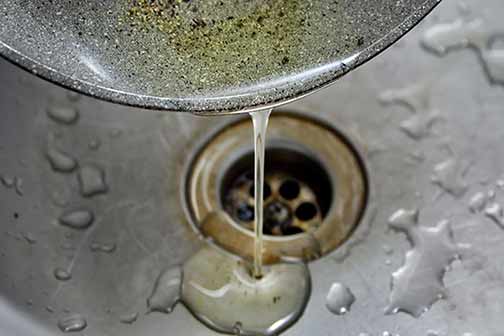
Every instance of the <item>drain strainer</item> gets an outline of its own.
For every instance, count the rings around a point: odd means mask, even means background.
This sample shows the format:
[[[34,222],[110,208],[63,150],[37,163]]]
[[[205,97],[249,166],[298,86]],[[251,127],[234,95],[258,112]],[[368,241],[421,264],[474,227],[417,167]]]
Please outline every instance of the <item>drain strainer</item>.
[[[269,123],[265,163],[264,224],[265,241],[264,263],[273,263],[282,258],[292,258],[312,260],[337,248],[352,232],[359,220],[366,203],[367,183],[362,162],[354,149],[341,134],[323,123],[294,114],[273,114]],[[254,204],[252,128],[250,120],[245,119],[229,125],[211,137],[199,151],[192,161],[187,174],[185,199],[186,207],[191,222],[200,233],[228,251],[252,260],[253,248]]]
[[[303,154],[287,148],[269,148],[266,153],[266,168],[268,172],[265,177],[264,194],[264,235],[285,236],[307,232],[313,232],[321,225],[323,216],[327,213],[331,201],[332,195],[330,180],[322,167],[314,160]],[[227,170],[222,186],[222,200],[225,211],[238,223],[251,231],[254,227],[254,189],[253,172],[250,168],[232,181],[227,182],[244,168],[253,165],[253,153],[242,157],[243,162],[238,162]],[[304,176],[309,172],[310,176]]]

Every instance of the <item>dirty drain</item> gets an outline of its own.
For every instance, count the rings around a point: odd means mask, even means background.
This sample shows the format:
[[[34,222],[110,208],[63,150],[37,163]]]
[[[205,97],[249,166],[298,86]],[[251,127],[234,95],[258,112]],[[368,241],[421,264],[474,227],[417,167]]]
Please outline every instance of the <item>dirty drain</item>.
[[[264,226],[265,240],[264,263],[271,264],[285,258],[301,259],[307,261],[315,259],[337,248],[349,237],[359,222],[367,201],[367,178],[361,159],[352,145],[341,133],[322,123],[296,114],[283,114],[275,113],[270,120],[265,165],[266,170],[264,196]],[[254,203],[253,166],[253,149],[251,145],[252,128],[247,119],[230,124],[212,136],[199,149],[190,164],[186,175],[184,201],[189,219],[195,229],[221,247],[234,254],[251,260],[253,248]]]
[[[285,236],[315,231],[321,224],[322,220],[329,210],[332,199],[332,188],[329,177],[320,163],[306,155],[293,149],[281,148],[269,148],[266,153],[266,172],[264,190],[264,235]],[[253,173],[251,169],[253,165],[253,153],[244,156],[228,169],[222,181],[222,201],[226,212],[238,223],[249,230],[253,230],[254,224],[254,188]]]

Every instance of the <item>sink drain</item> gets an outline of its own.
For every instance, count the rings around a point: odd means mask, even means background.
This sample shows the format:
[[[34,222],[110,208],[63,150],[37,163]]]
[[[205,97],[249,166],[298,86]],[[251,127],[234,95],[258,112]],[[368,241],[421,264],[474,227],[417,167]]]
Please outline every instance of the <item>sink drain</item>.
[[[305,153],[277,145],[278,147],[268,148],[266,152],[265,168],[267,172],[265,176],[264,195],[264,235],[285,236],[315,231],[321,224],[330,207],[332,199],[332,192],[330,178],[320,163]],[[253,166],[253,153],[248,153],[228,169],[223,177],[221,196],[225,211],[240,225],[250,230],[254,229],[254,195]]]
[[[367,182],[361,159],[345,137],[332,128],[320,122],[299,115],[278,113],[272,115],[269,124],[265,163],[264,222],[265,243],[264,263],[273,263],[282,258],[292,258],[311,260],[328,253],[338,247],[347,239],[358,223],[365,207],[367,196]],[[196,230],[222,248],[248,259],[252,259],[253,247],[254,203],[252,126],[250,120],[244,119],[227,126],[212,136],[199,150],[192,160],[186,175],[184,199],[190,221]]]

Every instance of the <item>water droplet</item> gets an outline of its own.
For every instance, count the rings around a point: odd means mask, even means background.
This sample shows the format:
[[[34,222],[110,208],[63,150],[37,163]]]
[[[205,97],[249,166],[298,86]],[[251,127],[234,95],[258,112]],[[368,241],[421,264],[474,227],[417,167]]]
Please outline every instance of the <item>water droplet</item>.
[[[413,163],[419,163],[424,162],[426,158],[425,153],[419,150],[417,150],[410,153],[408,153],[408,156]]]
[[[469,202],[469,210],[474,213],[477,213],[482,211],[486,205],[487,201],[487,196],[482,192],[478,192],[472,197],[471,198]]]
[[[426,334],[426,336],[439,336],[441,335],[440,332],[439,332],[435,330],[428,330]]]
[[[61,244],[61,248],[64,250],[72,251],[76,250],[76,247],[70,242],[64,242]]]
[[[453,234],[448,221],[442,221],[432,228],[419,225],[419,211],[399,209],[389,218],[389,225],[393,230],[405,233],[412,246],[411,250],[407,252],[404,265],[392,274],[392,289],[389,299],[389,304],[385,311],[387,315],[402,311],[413,316],[418,317],[430,308],[440,298],[439,293],[444,296],[445,290],[443,279],[447,268],[468,246],[457,244],[453,241]]]
[[[77,161],[64,152],[58,150],[54,148],[49,148],[47,151],[46,156],[53,170],[60,172],[71,172],[75,169],[77,165]]]
[[[22,234],[22,235],[26,242],[33,245],[34,244],[38,241],[36,239],[30,232],[26,232]]]
[[[100,140],[96,139],[94,139],[90,141],[88,145],[89,149],[94,150],[98,150],[100,148],[101,144]]]
[[[95,252],[112,253],[114,252],[116,248],[116,244],[114,243],[104,243],[93,242],[90,246],[90,250],[93,252]]]
[[[13,187],[15,182],[14,178],[4,175],[0,175],[0,181],[4,187],[8,188],[12,188]]]
[[[394,249],[389,245],[383,245],[382,248],[385,254],[388,255],[392,255],[394,253]]]
[[[489,190],[487,194],[487,197],[489,201],[494,201],[496,197],[496,193],[495,190]]]
[[[441,56],[454,49],[462,48],[468,46],[469,42],[466,35],[471,31],[477,32],[478,27],[482,25],[482,21],[476,21],[469,24],[461,19],[454,21],[455,22],[438,24],[433,26],[426,31],[421,41],[422,45],[426,50]]]
[[[497,203],[491,203],[485,208],[484,213],[490,219],[499,226],[504,229],[504,211],[501,205]]]
[[[496,182],[496,186],[500,189],[504,189],[504,180],[499,180]]]
[[[338,283],[333,283],[326,298],[326,306],[328,310],[337,315],[343,315],[347,313],[350,309],[352,305],[355,301],[355,297],[348,287],[342,284]]]
[[[174,307],[180,299],[182,282],[182,271],[180,267],[174,267],[162,272],[156,281],[152,293],[147,302],[149,312],[154,312],[171,313]]]
[[[60,123],[69,125],[75,123],[77,120],[79,116],[77,108],[69,107],[56,106],[52,106],[47,109],[47,115],[53,120]]]
[[[450,51],[469,47],[476,51],[484,66],[485,73],[492,84],[504,84],[504,50],[496,48],[492,44],[500,32],[493,32],[482,19],[476,19],[469,21],[463,17],[453,22],[440,24],[434,26],[427,30],[422,39],[422,45],[426,50],[441,56],[445,56]]]
[[[392,265],[392,261],[390,259],[386,259],[385,261],[385,265],[390,266]]]
[[[400,104],[408,107],[413,114],[411,117],[401,122],[399,127],[406,135],[415,140],[419,140],[429,135],[430,135],[432,126],[439,120],[439,112],[430,106],[430,93],[431,83],[425,80],[424,82],[404,88],[387,90],[380,95],[379,100],[384,104]]]
[[[69,203],[67,199],[67,197],[69,197],[65,192],[53,191],[51,194],[51,198],[55,206],[60,207],[66,207]]]
[[[139,314],[135,312],[136,313],[132,313],[121,315],[120,318],[120,322],[126,324],[131,324],[135,322],[138,318]]]
[[[63,281],[67,281],[71,279],[72,277],[71,273],[66,270],[62,268],[56,268],[53,273],[55,278],[58,280]]]
[[[28,305],[29,306],[33,306],[33,300],[29,299],[26,301],[27,306]]]
[[[232,333],[235,335],[239,336],[243,334],[243,327],[241,322],[239,321],[237,322],[236,322],[232,329]]]
[[[389,331],[384,331],[382,334],[382,336],[392,336],[392,333],[388,332]]]
[[[68,100],[72,102],[76,102],[76,101],[80,100],[81,96],[79,93],[71,91],[68,91],[66,95]]]
[[[90,210],[75,210],[64,214],[59,218],[59,222],[63,225],[76,229],[84,229],[89,227],[93,223],[94,219],[94,215]]]
[[[504,50],[497,50],[492,49],[484,51],[481,55],[481,57],[487,67],[485,69],[491,83],[496,84],[504,84]]]
[[[24,192],[23,189],[23,180],[21,178],[17,177],[15,177],[14,180],[14,185],[16,193],[19,196],[23,196]]]
[[[87,326],[87,322],[85,318],[79,314],[73,314],[63,318],[58,321],[58,326],[61,331],[65,333],[72,332],[78,332],[84,330]]]
[[[431,134],[431,129],[434,124],[439,118],[439,113],[436,111],[431,111],[428,115],[421,114],[417,114],[401,122],[399,128],[406,134],[411,138],[415,140],[419,140]]]
[[[117,138],[121,136],[122,134],[122,130],[120,129],[114,129],[110,131],[110,134],[109,132],[111,138]]]
[[[438,164],[434,167],[434,171],[432,179],[433,182],[440,187],[445,191],[457,198],[462,197],[465,193],[468,187],[468,186],[465,180],[465,175],[466,175],[468,166],[459,160],[455,158],[450,158],[445,161]]]
[[[54,308],[51,306],[46,306],[45,308],[47,312],[52,313],[54,312]]]
[[[90,197],[99,194],[107,192],[108,188],[105,179],[105,175],[104,171],[100,168],[96,166],[92,165],[86,165],[80,169],[78,177],[81,193],[85,197]]]

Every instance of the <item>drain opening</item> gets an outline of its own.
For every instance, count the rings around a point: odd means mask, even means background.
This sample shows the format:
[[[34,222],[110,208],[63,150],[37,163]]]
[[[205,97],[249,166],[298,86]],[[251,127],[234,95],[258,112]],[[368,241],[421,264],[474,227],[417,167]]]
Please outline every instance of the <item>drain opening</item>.
[[[352,234],[364,211],[367,199],[367,180],[361,159],[348,140],[340,132],[325,124],[298,115],[274,113],[269,121],[265,167],[266,171],[264,190],[264,230],[265,234],[263,260],[265,264],[271,264],[288,257],[308,261],[318,258],[336,249]],[[225,250],[249,260],[253,259],[254,194],[253,177],[252,126],[250,120],[245,119],[230,124],[213,135],[198,151],[188,167],[185,184],[184,201],[190,223],[204,237]]]
[[[289,148],[275,147],[266,149],[265,168],[264,201],[264,235],[285,236],[315,231],[321,224],[332,203],[332,190],[330,178],[320,162],[306,153]],[[254,227],[254,187],[253,174],[251,170],[253,166],[253,153],[249,152],[234,162],[223,175],[221,190],[221,200],[224,208],[229,215],[243,227],[252,231]]]

